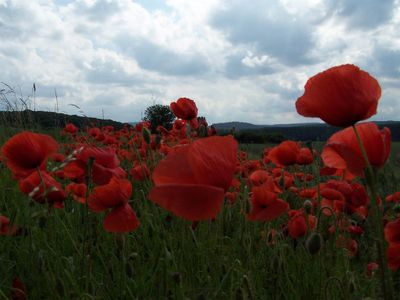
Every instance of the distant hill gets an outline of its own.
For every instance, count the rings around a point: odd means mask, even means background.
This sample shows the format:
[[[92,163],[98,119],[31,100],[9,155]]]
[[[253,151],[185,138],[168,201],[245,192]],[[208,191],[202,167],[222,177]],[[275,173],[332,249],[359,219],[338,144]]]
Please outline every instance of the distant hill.
[[[240,141],[241,136],[245,138],[246,142],[248,142],[248,136],[252,136],[255,143],[261,141],[260,136],[264,136],[267,140],[272,136],[276,142],[277,141],[286,139],[302,141],[325,141],[334,133],[342,129],[341,128],[328,125],[324,123],[285,124],[279,125],[255,125],[250,123],[240,122],[229,122],[225,123],[219,123],[213,124],[219,134],[225,134],[233,130]],[[393,141],[400,141],[400,121],[376,121],[375,123],[381,128],[388,127],[391,131]],[[275,138],[279,136],[279,140]]]
[[[25,110],[23,111],[0,111],[0,123],[9,126],[16,126],[24,128],[29,128],[38,127],[46,129],[51,128],[63,128],[67,123],[71,123],[80,128],[92,125],[97,126],[104,126],[111,125],[118,129],[122,128],[124,124],[119,122],[107,119],[107,120],[75,115],[70,115],[62,113],[49,112],[43,111],[37,111]]]

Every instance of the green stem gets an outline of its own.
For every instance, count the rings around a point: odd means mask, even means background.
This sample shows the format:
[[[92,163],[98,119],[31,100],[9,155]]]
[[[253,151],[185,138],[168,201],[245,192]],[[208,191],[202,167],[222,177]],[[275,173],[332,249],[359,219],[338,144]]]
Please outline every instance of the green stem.
[[[366,164],[365,175],[369,192],[370,197],[371,209],[369,213],[372,223],[371,230],[372,228],[373,238],[375,239],[378,252],[378,259],[380,267],[380,277],[382,293],[384,298],[389,300],[394,299],[394,295],[391,275],[390,275],[386,260],[385,252],[386,244],[385,246],[384,230],[382,222],[382,213],[378,205],[378,198],[376,186],[376,174],[373,168],[370,163],[366,150],[354,124],[353,129],[364,159]]]

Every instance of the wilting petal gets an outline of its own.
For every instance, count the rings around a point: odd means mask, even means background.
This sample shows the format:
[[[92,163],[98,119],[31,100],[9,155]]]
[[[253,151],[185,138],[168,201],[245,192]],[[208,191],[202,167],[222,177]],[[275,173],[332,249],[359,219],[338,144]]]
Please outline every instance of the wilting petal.
[[[104,220],[103,224],[103,228],[108,232],[113,232],[120,233],[132,231],[136,229],[140,224],[140,223],[135,213],[129,204],[122,205],[124,206],[114,208],[111,212],[107,214]]]
[[[215,218],[219,212],[222,206],[224,198],[224,190],[213,186],[188,184],[187,185],[179,184],[170,184],[166,185],[161,185],[153,188],[149,195],[149,199],[165,209],[182,218],[193,221],[204,220]]]

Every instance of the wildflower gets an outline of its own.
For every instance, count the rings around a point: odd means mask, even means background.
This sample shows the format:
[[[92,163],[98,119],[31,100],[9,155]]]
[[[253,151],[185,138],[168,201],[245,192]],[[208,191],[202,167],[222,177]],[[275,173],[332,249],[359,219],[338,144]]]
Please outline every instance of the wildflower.
[[[347,64],[334,67],[324,71],[310,78],[305,85],[305,91],[303,95],[297,99],[296,104],[297,112],[301,115],[307,117],[318,117],[330,125],[342,127],[347,127],[354,124],[359,121],[367,119],[376,113],[377,109],[378,101],[381,95],[381,89],[377,80],[355,65]]]
[[[47,158],[57,151],[58,147],[58,143],[51,137],[47,135],[34,133],[28,131],[24,131],[17,134],[10,138],[2,147],[2,154],[7,162],[7,166],[11,171],[16,179],[20,179],[26,177],[37,169],[45,169]]]
[[[101,212],[108,209],[111,209],[105,217],[103,224],[104,229],[109,232],[128,232],[134,230],[139,226],[139,222],[134,211],[128,202],[132,193],[132,184],[126,179],[121,179],[114,177],[112,177],[109,183],[105,185],[95,187],[89,197],[88,205],[90,209],[96,212]]]
[[[149,195],[149,199],[169,211],[180,217],[193,221],[205,220],[215,218],[220,210],[223,203],[225,193],[230,186],[236,168],[237,154],[237,142],[230,136],[225,137],[210,137],[197,140],[189,145],[178,146],[171,149],[166,159],[160,162],[155,169],[153,175],[153,179],[155,186],[151,191]]]
[[[198,110],[196,105],[194,101],[188,98],[179,98],[176,102],[172,102],[170,105],[171,110],[174,114],[178,118],[186,120],[190,120],[197,117]]]
[[[272,191],[265,185],[257,186],[252,188],[251,203],[251,210],[247,217],[250,221],[270,221],[277,218],[284,213],[289,209],[288,203],[283,200],[278,198],[277,194]]]
[[[353,128],[349,127],[334,134],[329,138],[322,152],[321,156],[325,165],[328,167],[347,171],[354,175],[359,176],[363,175],[366,164],[356,138]],[[391,135],[390,130],[386,127],[381,130],[380,131],[377,125],[371,122],[355,125],[367,154],[370,164],[377,168],[381,168],[389,157],[391,145]]]

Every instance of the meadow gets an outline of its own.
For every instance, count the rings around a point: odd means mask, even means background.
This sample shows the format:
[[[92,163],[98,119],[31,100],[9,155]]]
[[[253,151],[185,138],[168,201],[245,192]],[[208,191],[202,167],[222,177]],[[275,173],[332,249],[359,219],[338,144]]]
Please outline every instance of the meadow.
[[[1,258],[0,269],[0,297],[7,299],[13,293],[12,284],[16,277],[21,280],[30,299],[267,299],[349,299],[378,298],[378,277],[368,273],[367,266],[374,251],[368,229],[369,224],[355,217],[350,220],[355,224],[362,224],[365,231],[358,239],[357,251],[353,255],[347,247],[336,245],[342,233],[327,234],[327,228],[332,225],[332,217],[322,215],[319,220],[324,242],[320,252],[312,256],[305,247],[306,235],[294,239],[287,234],[288,215],[284,215],[269,222],[249,222],[245,216],[250,210],[249,193],[251,189],[246,173],[239,176],[240,184],[235,203],[226,201],[216,220],[202,221],[195,226],[189,221],[180,219],[151,202],[147,197],[152,187],[151,179],[136,180],[128,173],[128,177],[133,184],[133,193],[129,201],[140,221],[140,228],[128,233],[108,233],[101,227],[103,217],[74,200],[72,193],[64,200],[64,209],[58,209],[49,204],[37,203],[21,192],[7,167],[2,164],[0,188],[1,198],[0,211],[19,227],[18,233],[13,236],[2,236],[0,247]],[[392,157],[381,173],[379,188],[383,196],[399,190],[399,180],[394,178],[399,174],[399,143],[392,146]],[[248,161],[261,161],[264,148],[271,145],[241,145],[241,149],[248,151]],[[279,196],[291,204],[292,208],[301,208],[303,203],[297,194],[285,189]],[[58,133],[58,143],[67,145],[88,134],[82,131],[74,136]],[[310,166],[291,166],[289,172],[314,172]],[[128,160],[121,160],[121,166],[128,170],[132,165]],[[396,291],[400,290],[400,275],[395,273]],[[154,153],[147,156],[149,167],[153,164],[150,157],[160,155]],[[276,235],[271,233],[272,228],[279,231]],[[68,180],[60,180],[65,187]],[[20,299],[14,290],[14,299]],[[316,182],[310,181],[308,185],[313,186]],[[117,134],[109,130],[108,135]],[[304,184],[299,181],[294,186]],[[10,138],[3,135],[4,141]],[[134,131],[133,135],[142,134]],[[157,151],[149,150],[148,154]]]
[[[177,118],[170,129],[144,122],[117,130],[111,126],[78,128],[72,123],[66,124],[63,130],[42,131],[22,121],[1,126],[0,204],[0,299],[364,299],[395,299],[400,293],[400,143],[392,143],[390,131],[371,122],[357,123],[372,115],[378,100],[353,97],[358,100],[350,110],[334,114],[324,106],[313,106],[327,123],[344,128],[322,143],[303,143],[292,141],[266,145],[238,144],[232,136],[218,136],[203,118],[197,118],[198,111],[194,100],[182,97],[169,106]],[[336,88],[350,87],[337,98],[350,106],[353,100],[342,100],[342,96],[360,93],[359,81]],[[336,68],[348,68],[357,75],[361,71],[351,64],[327,70],[341,77],[349,72],[336,72]],[[295,108],[302,114],[309,114],[302,104]],[[355,80],[355,75],[344,80]]]

